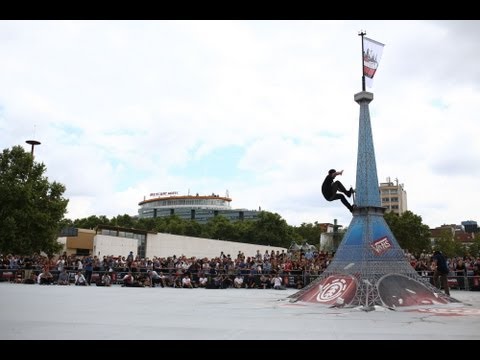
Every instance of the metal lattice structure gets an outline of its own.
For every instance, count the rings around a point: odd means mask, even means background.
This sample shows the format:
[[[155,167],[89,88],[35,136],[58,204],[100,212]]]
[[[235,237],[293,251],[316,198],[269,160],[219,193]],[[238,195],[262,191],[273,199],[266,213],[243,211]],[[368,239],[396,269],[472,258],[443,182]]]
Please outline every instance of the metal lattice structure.
[[[373,309],[375,305],[392,307],[414,305],[443,304],[456,301],[431,285],[413,269],[383,217],[385,209],[381,207],[381,203],[369,109],[369,104],[373,99],[373,93],[363,91],[355,95],[354,99],[360,106],[356,183],[356,208],[353,213],[353,218],[331,263],[318,279],[290,297],[295,301],[303,301],[335,305],[362,306],[366,309]]]

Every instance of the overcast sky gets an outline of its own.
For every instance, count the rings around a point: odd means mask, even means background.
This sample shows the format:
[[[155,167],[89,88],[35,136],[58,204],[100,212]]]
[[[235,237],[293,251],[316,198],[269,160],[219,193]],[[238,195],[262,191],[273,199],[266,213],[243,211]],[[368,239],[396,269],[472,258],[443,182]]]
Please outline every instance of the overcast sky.
[[[361,90],[361,43],[358,31],[365,29],[369,37],[386,45],[370,91],[375,94],[370,110],[379,182],[398,179],[407,192],[409,210],[422,217],[424,223],[432,227],[469,220],[479,221],[480,129],[480,21],[0,21],[0,145],[3,150],[19,144],[30,150],[25,140],[34,138],[43,144],[35,148],[35,159],[46,164],[48,180],[62,182],[66,187],[65,197],[69,199],[67,218],[73,219],[99,215],[137,214],[139,202],[153,192],[176,191],[180,194],[230,194],[232,208],[261,209],[280,214],[290,225],[337,220],[347,227],[353,217],[339,201],[328,202],[321,196],[321,184],[329,168],[345,169],[341,180],[347,186],[355,186],[359,108],[352,98]]]

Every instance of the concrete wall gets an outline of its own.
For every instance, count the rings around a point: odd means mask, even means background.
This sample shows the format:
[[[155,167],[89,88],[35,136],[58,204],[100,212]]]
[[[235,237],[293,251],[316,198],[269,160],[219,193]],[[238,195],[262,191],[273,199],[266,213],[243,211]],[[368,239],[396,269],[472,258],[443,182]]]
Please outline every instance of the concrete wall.
[[[59,237],[58,239],[57,237],[57,242],[62,245],[62,248],[59,253],[62,254],[63,254],[63,252],[67,252],[67,256],[68,255],[70,255],[67,251],[67,237]]]
[[[272,251],[277,251],[288,250],[285,248],[251,244],[184,236],[160,233],[154,234],[147,234],[146,257],[151,259],[155,256],[159,257],[178,256],[184,255],[188,257],[194,256],[198,258],[208,257],[209,258],[219,256],[221,251],[226,255],[230,254],[232,258],[236,258],[239,251],[242,251],[247,257],[255,255],[258,249],[263,256],[265,250]],[[139,240],[135,239],[96,234],[94,241],[94,245],[93,254],[103,258],[104,255],[123,256],[127,257],[131,250],[137,256],[137,249]]]
[[[230,254],[232,258],[236,258],[239,251],[242,251],[247,257],[255,255],[257,250],[263,255],[267,249],[270,253],[271,250],[277,251],[288,250],[285,248],[235,242],[228,241],[208,239],[161,233],[156,234],[148,234],[146,251],[147,257],[152,258],[155,256],[166,257],[174,255],[180,256],[183,255],[190,257],[194,256],[198,258],[208,257],[209,258],[219,256],[221,251],[226,255]]]
[[[93,251],[93,255],[101,257],[110,255],[117,256],[123,256],[126,258],[132,250],[135,257],[137,255],[138,239],[129,238],[106,235],[97,234],[94,239]]]

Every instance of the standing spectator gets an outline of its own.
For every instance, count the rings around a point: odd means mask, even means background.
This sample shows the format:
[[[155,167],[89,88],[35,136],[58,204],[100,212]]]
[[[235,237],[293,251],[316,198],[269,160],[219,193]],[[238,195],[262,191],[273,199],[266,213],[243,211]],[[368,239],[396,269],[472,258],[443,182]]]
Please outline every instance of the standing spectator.
[[[467,268],[462,258],[458,259],[455,265],[455,270],[456,278],[458,282],[460,290],[461,289],[466,289],[465,284],[465,279],[467,275]]]
[[[449,270],[446,259],[440,251],[435,251],[432,260],[434,264],[435,268],[433,277],[434,285],[440,289],[439,279],[446,295],[450,295],[447,276],[449,272]]]
[[[127,267],[131,272],[132,270],[132,266],[134,259],[133,251],[130,251],[129,255],[127,256],[126,263]]]
[[[85,265],[85,275],[86,281],[88,285],[91,285],[91,281],[93,270],[93,259],[89,256],[88,256],[84,259]]]
[[[32,276],[33,270],[33,259],[29,257],[28,257],[24,259],[24,280],[25,284],[28,279],[28,283],[32,283],[30,281]]]

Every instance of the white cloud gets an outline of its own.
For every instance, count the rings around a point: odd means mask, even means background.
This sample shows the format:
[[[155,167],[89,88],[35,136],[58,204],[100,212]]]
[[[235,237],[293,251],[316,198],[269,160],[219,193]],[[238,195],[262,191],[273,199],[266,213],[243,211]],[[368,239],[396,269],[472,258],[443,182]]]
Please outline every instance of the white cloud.
[[[67,217],[76,218],[97,215],[137,214],[139,200],[151,192],[164,191],[224,193],[227,188],[233,198],[232,207],[259,208],[278,213],[291,224],[338,221],[347,227],[352,216],[339,202],[327,203],[320,194],[321,183],[329,168],[346,169],[342,179],[347,186],[355,183],[359,108],[352,96],[361,89],[360,29],[367,29],[367,36],[386,44],[373,88],[375,98],[370,107],[379,182],[387,177],[398,178],[407,191],[409,208],[432,227],[477,218],[476,205],[480,200],[475,188],[479,173],[478,113],[480,90],[479,50],[476,35],[480,29],[480,21],[5,21],[0,23],[0,142],[4,148],[23,143],[33,136],[43,143],[36,150],[37,159],[47,165],[49,179],[65,183],[70,201]],[[215,152],[234,146],[243,148],[243,155],[234,165],[228,179],[195,169]]]

